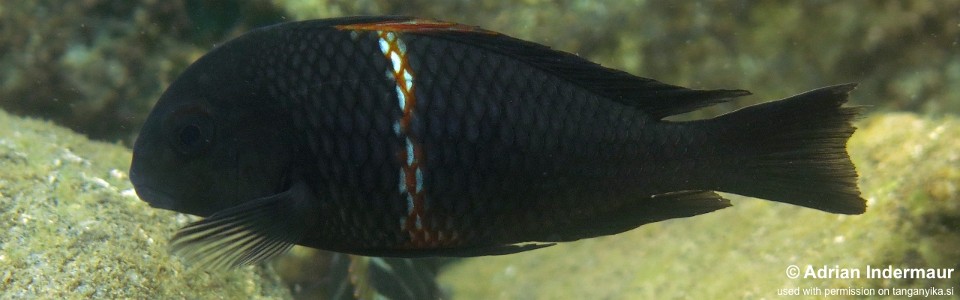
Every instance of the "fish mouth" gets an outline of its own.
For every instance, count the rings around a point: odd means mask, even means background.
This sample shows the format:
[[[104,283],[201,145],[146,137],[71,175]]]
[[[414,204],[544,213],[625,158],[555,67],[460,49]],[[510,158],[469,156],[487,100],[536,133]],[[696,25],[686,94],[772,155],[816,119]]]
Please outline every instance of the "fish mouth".
[[[151,207],[176,211],[175,198],[157,190],[141,184],[142,185],[134,185],[134,189],[141,200],[147,202]]]

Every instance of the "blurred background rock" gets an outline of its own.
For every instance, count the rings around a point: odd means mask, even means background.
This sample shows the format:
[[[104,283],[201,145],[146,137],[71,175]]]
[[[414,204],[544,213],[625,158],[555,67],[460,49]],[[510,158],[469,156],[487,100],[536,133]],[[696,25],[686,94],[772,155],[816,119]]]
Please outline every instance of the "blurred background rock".
[[[19,115],[46,119],[92,138],[129,145],[159,94],[188,65],[215,46],[253,28],[279,22],[351,15],[412,15],[480,26],[577,54],[604,65],[673,84],[703,89],[740,88],[751,90],[756,95],[710,108],[691,117],[702,117],[832,84],[860,81],[851,102],[872,105],[863,129],[851,140],[851,154],[863,177],[861,186],[872,208],[860,218],[844,218],[756,201],[735,201],[737,207],[692,220],[653,225],[614,237],[594,239],[519,255],[452,263],[441,276],[443,293],[456,297],[552,297],[556,296],[613,297],[624,294],[662,296],[691,290],[690,284],[717,292],[746,287],[739,295],[745,297],[769,296],[775,291],[758,288],[783,286],[782,278],[768,272],[792,259],[798,263],[845,263],[862,268],[864,262],[939,267],[960,259],[960,214],[957,203],[958,167],[956,114],[960,111],[960,0],[932,1],[651,1],[533,0],[511,1],[261,0],[239,1],[195,0],[88,0],[66,1],[0,1],[0,109]],[[273,264],[295,297],[310,298],[340,290],[344,278],[330,278],[333,255],[300,248]],[[866,282],[870,287],[901,286],[896,282]],[[833,228],[800,228],[796,224],[823,223]],[[10,283],[16,271],[0,274],[0,283]],[[670,266],[659,265],[644,257],[673,262]],[[840,244],[840,252],[816,252]],[[715,240],[731,232],[742,238]],[[693,238],[681,243],[674,242],[689,232]],[[743,257],[749,253],[764,253],[765,257]],[[908,283],[921,288],[928,280]],[[170,236],[171,227],[156,236]],[[139,201],[128,205],[145,208]],[[861,282],[836,282],[838,286]],[[749,271],[724,273],[739,268]],[[885,112],[912,112],[906,115]]]
[[[302,0],[298,1],[266,0],[238,1],[194,0],[170,1],[151,0],[139,1],[99,0],[49,1],[11,1],[0,4],[0,107],[12,113],[49,119],[96,139],[131,143],[143,119],[164,88],[190,63],[215,46],[250,29],[278,22],[350,15],[401,14],[456,21],[476,25],[572,52],[607,66],[667,82],[697,88],[745,88],[758,96],[712,109],[713,114],[752,103],[778,98],[824,85],[856,81],[861,83],[852,102],[874,105],[874,111],[910,111],[925,114],[953,113],[960,111],[960,92],[960,1],[800,1],[784,3],[767,1],[598,1],[578,0],[470,1]]]

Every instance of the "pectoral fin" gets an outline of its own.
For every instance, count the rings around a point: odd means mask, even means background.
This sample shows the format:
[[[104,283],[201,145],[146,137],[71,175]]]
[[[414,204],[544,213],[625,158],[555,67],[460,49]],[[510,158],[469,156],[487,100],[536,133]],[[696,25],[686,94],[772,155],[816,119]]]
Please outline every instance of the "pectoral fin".
[[[268,259],[287,250],[301,239],[307,225],[304,208],[311,200],[304,184],[300,183],[281,193],[249,201],[241,205],[218,212],[207,218],[190,224],[178,231],[171,241],[171,246],[174,253],[183,257],[189,262],[215,268],[232,267],[255,264]]]

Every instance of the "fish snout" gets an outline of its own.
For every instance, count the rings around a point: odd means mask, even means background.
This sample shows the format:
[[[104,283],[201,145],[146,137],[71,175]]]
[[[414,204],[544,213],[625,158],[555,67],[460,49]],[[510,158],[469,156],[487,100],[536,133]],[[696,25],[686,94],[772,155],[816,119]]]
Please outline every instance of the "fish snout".
[[[148,203],[152,207],[170,210],[176,210],[176,199],[143,184],[139,184],[134,181],[134,188],[139,198]]]

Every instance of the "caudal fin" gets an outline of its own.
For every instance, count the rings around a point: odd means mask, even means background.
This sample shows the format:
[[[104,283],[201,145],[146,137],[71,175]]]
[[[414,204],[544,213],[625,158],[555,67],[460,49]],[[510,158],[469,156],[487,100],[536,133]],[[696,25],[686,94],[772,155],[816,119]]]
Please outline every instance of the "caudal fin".
[[[715,132],[717,151],[723,153],[722,172],[730,172],[716,177],[717,190],[803,206],[834,213],[859,214],[865,212],[866,206],[857,186],[857,173],[846,151],[846,142],[855,130],[851,123],[861,110],[857,107],[842,107],[857,84],[846,84],[817,89],[781,100],[747,107],[706,122],[721,132]]]

